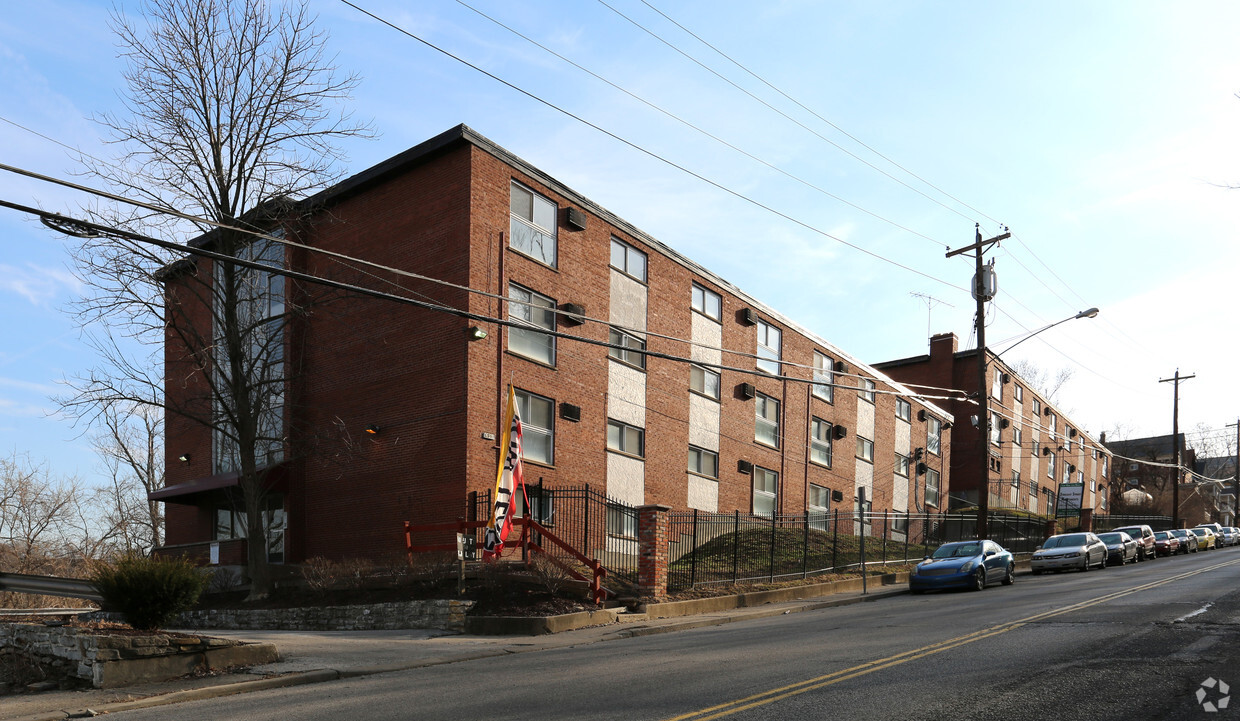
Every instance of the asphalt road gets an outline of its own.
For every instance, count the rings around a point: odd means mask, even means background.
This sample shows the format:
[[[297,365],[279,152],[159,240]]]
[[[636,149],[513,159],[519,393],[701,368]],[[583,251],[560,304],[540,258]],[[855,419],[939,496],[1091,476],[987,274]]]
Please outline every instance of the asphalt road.
[[[901,595],[878,601],[716,627],[496,658],[116,714],[124,719],[244,719],[251,721],[298,719],[588,719],[704,721],[708,719],[1001,719],[1011,721],[1054,719],[1240,719],[1240,705],[1207,714],[1197,697],[1221,706],[1220,685],[1201,689],[1206,679],[1240,684],[1240,547],[1098,571],[1018,577],[1014,587],[992,586],[983,591]]]

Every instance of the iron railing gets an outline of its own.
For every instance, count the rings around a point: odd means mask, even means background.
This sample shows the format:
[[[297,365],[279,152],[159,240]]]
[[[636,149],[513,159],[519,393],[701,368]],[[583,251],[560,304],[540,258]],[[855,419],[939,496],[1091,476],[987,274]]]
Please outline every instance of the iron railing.
[[[860,566],[863,547],[867,564],[915,563],[945,542],[977,539],[977,519],[975,514],[914,514],[905,512],[843,513],[838,511],[776,516],[762,516],[740,513],[720,514],[697,511],[670,513],[668,590],[677,591],[704,585],[774,582],[850,570]],[[1046,537],[1047,520],[1036,516],[994,513],[988,516],[989,538],[1015,553],[1030,552]]]
[[[1170,516],[1146,515],[1117,515],[1099,515],[1094,517],[1093,525],[1094,531],[1104,531],[1127,526],[1142,525],[1149,525],[1154,531],[1174,529],[1173,520]]]

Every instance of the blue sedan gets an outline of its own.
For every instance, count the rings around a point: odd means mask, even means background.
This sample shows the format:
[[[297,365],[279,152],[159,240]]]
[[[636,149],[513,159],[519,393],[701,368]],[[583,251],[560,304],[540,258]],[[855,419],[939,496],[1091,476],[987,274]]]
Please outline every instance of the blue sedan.
[[[989,583],[997,581],[1010,586],[1014,581],[1014,559],[1011,553],[992,541],[980,540],[944,544],[918,564],[909,575],[910,592],[918,593],[928,590],[958,587],[981,590]]]

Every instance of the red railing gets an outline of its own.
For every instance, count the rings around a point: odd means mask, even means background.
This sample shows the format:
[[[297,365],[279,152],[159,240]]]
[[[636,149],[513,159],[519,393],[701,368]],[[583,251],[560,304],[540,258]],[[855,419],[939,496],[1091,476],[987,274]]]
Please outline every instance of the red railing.
[[[598,560],[589,558],[565,542],[538,522],[528,518],[517,518],[512,521],[523,529],[517,544],[506,545],[506,549],[522,548],[522,559],[528,564],[534,553],[542,553],[544,558],[573,578],[588,583],[593,601],[600,605],[605,601],[608,590],[601,584],[606,575],[606,570]],[[460,534],[486,527],[487,521],[468,521],[461,519],[455,522],[416,525],[404,521],[405,538],[408,558],[411,564],[414,552],[452,552],[457,550],[457,543],[426,544],[414,546],[412,541],[414,533],[431,533],[448,531]],[[531,537],[533,532],[579,562],[591,571],[592,576],[588,578],[550,553]]]

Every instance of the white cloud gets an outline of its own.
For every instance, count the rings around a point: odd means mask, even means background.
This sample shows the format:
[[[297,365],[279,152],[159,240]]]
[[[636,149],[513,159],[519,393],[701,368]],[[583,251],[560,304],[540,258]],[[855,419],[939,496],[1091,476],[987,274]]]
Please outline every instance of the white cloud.
[[[66,270],[28,263],[23,266],[0,264],[0,291],[14,294],[23,298],[33,305],[45,307],[67,294],[77,294],[82,290],[82,283]]]

